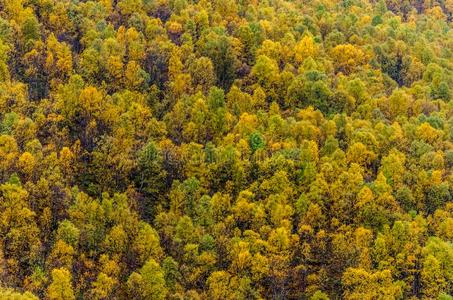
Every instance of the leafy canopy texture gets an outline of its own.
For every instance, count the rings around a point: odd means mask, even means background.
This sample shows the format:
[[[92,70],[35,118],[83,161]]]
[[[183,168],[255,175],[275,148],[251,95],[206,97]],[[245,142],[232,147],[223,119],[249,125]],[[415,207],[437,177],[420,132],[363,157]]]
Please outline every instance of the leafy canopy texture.
[[[453,0],[443,0],[53,0],[0,0],[0,300],[57,300],[278,299],[345,300],[412,299],[453,299]]]

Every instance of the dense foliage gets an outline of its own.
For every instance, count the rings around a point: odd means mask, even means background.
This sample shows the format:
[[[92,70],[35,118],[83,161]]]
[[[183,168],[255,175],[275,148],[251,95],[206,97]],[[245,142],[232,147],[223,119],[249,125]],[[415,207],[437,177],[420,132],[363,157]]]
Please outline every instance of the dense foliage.
[[[121,0],[0,0],[0,299],[220,299],[452,299],[453,289],[453,0]]]

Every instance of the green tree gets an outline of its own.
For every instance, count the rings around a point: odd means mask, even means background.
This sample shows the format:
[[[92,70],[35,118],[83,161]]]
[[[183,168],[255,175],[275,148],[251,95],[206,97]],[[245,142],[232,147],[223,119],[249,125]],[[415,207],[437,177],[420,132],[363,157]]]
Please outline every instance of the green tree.
[[[129,277],[127,283],[129,291],[129,295],[134,299],[155,300],[165,299],[168,291],[165,285],[164,273],[158,263],[154,260],[150,258],[138,272],[133,272]]]

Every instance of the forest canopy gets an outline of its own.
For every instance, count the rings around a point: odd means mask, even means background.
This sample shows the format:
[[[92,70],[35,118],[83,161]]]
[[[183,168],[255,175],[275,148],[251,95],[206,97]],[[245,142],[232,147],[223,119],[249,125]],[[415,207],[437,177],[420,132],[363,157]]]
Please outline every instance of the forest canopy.
[[[36,300],[117,299],[153,300],[176,299],[313,299],[453,299],[453,0],[63,0],[0,0],[0,299]]]

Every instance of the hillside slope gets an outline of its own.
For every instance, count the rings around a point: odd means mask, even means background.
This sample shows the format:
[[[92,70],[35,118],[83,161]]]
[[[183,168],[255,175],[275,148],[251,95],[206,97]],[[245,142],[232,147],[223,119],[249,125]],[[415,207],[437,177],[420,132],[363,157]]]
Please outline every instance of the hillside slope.
[[[291,0],[0,0],[0,299],[147,299],[453,299],[453,0]]]

